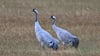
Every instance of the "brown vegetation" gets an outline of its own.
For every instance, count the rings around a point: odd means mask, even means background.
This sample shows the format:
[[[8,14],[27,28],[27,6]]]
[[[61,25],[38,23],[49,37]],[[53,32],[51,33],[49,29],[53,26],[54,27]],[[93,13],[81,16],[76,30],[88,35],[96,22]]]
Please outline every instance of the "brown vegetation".
[[[8,0],[2,0],[4,1],[0,1],[0,36],[0,56],[100,56],[100,5],[99,0],[59,0],[61,1],[55,0]],[[73,48],[68,48],[65,50],[64,50],[62,45],[58,51],[55,51],[48,48],[45,49],[47,50],[42,50],[40,46],[40,45],[36,39],[35,33],[34,30],[34,20],[35,18],[33,13],[32,15],[32,9],[34,8],[38,8],[39,12],[39,20],[41,24],[42,27],[49,32],[54,36],[56,37],[56,35],[53,31],[51,27],[51,20],[47,17],[49,17],[52,15],[58,16],[57,17],[57,24],[58,26],[68,30],[69,31],[74,34],[77,35],[80,40],[80,43],[78,51]]]

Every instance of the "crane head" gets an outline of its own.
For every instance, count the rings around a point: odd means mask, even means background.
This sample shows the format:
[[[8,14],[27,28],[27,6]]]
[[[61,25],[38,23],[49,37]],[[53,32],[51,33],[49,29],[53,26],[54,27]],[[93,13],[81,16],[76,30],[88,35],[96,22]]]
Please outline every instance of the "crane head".
[[[54,20],[56,20],[56,16],[52,16],[50,17]]]
[[[38,14],[38,11],[35,7],[33,10],[34,13]]]

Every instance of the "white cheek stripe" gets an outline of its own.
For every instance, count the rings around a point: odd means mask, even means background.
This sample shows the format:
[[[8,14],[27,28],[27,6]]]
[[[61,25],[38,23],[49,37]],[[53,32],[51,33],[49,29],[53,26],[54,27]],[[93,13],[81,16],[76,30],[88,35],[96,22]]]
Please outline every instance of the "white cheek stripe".
[[[36,11],[35,9],[36,13],[38,13],[37,9]]]
[[[52,17],[56,19],[56,17],[54,16]]]

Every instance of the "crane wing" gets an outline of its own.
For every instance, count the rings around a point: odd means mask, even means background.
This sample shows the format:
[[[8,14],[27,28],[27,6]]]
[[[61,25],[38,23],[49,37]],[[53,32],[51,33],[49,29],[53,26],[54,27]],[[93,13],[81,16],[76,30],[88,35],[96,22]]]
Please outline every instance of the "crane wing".
[[[47,32],[46,31],[43,31],[39,32],[36,34],[38,39],[41,43],[42,40],[44,43],[47,43],[53,40],[52,36]]]

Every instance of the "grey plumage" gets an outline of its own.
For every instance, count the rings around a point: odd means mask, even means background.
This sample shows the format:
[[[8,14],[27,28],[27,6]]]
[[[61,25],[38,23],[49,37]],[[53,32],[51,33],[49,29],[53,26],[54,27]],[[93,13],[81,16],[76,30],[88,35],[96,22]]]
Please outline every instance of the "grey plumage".
[[[79,43],[79,39],[74,35],[73,35],[68,31],[57,26],[56,25],[56,17],[55,16],[51,16],[52,22],[52,27],[55,32],[56,32],[57,36],[59,39],[59,41],[60,39],[65,47],[67,43],[68,44],[71,46],[69,47],[72,47],[78,48]]]
[[[35,9],[33,9],[33,14],[34,12],[36,17],[35,22],[35,31],[37,40],[41,43],[42,48],[44,48],[44,46],[48,46],[50,48],[54,48],[52,49],[57,50],[59,47],[59,41],[57,39],[53,38],[53,36],[41,27],[38,20],[38,11],[35,7]]]

